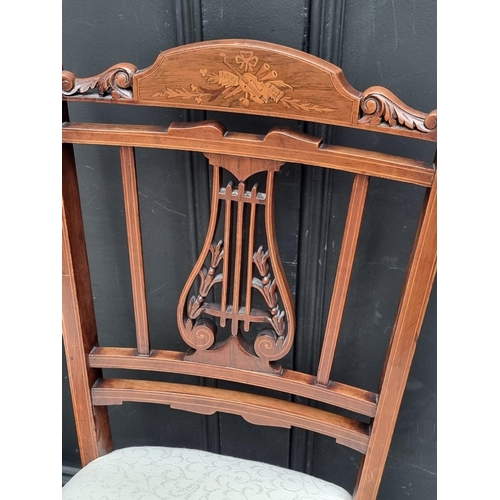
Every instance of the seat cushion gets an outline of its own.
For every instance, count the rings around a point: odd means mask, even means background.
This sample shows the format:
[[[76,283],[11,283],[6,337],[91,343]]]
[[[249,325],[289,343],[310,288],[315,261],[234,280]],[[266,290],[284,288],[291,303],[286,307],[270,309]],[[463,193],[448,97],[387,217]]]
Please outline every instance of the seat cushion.
[[[218,500],[352,500],[351,496],[342,488],[322,480],[297,472],[258,462],[229,457],[201,451],[188,449],[160,447],[132,447],[114,451],[93,461],[75,475],[63,488],[63,500],[157,500],[161,499]]]

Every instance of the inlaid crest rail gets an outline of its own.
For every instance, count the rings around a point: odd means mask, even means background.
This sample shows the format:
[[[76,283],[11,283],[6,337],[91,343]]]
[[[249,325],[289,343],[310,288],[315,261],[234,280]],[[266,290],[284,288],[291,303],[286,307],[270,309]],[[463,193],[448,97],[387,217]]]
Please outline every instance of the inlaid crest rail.
[[[423,113],[406,105],[387,89],[377,86],[371,87],[362,92],[355,89],[348,83],[341,69],[330,63],[300,51],[270,43],[248,40],[221,40],[192,44],[167,50],[161,53],[151,67],[141,70],[128,63],[118,64],[93,77],[80,78],[68,71],[62,71],[62,94],[67,100],[87,99],[135,104],[222,111],[268,116],[275,116],[357,128],[436,141],[437,125],[437,112]]]

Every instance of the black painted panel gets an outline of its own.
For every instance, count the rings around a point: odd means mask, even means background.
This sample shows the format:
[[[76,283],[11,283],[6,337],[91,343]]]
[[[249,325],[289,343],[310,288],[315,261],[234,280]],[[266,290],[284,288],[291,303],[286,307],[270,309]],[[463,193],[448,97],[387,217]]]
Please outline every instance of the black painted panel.
[[[261,40],[284,45],[299,49],[302,47],[307,17],[307,0],[267,1],[216,0],[202,0],[202,12],[203,34],[204,40],[231,38],[243,38]]]
[[[302,170],[301,187],[301,216],[299,228],[298,280],[299,284],[296,304],[298,333],[294,351],[294,368],[299,371],[314,374],[318,363],[323,330],[325,326],[330,294],[329,289],[333,284],[333,274],[328,267],[328,255],[338,259],[338,247],[335,253],[334,240],[330,249],[329,239],[335,234],[340,242],[338,209],[345,201],[344,193],[350,192],[347,184],[342,188],[344,181],[352,182],[352,175],[305,166]],[[344,18],[344,2],[323,0],[308,3],[306,31],[302,50],[338,65],[340,64],[342,33]],[[314,433],[298,429],[291,429],[290,468],[310,474],[312,472]],[[312,135],[323,137],[326,143],[335,143],[335,127],[303,123],[303,131]],[[316,404],[295,396],[294,401],[301,403]]]

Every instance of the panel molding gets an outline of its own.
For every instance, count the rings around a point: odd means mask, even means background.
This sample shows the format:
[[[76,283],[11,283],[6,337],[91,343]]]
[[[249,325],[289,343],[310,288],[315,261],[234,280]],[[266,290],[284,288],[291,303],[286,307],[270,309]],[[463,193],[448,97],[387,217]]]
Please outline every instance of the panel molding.
[[[294,368],[310,373],[315,373],[320,351],[326,316],[325,312],[331,290],[329,285],[325,291],[326,281],[325,268],[330,249],[328,244],[331,227],[330,215],[331,209],[331,199],[327,194],[333,190],[335,173],[326,169],[314,169],[303,165],[301,183],[301,216],[299,228],[298,257],[298,290],[296,302],[297,332],[294,354]],[[324,0],[318,1],[308,0],[304,51],[329,61],[338,66],[341,65],[341,51],[344,22],[345,0]],[[289,465],[292,469],[310,474],[312,470],[314,434],[300,429],[292,428],[290,436],[290,454]],[[320,137],[330,144],[335,144],[335,131],[333,127],[306,123],[303,132]],[[295,396],[291,401],[298,402]],[[312,401],[310,406],[316,406]]]
[[[208,225],[208,215],[210,204],[209,170],[205,157],[199,153],[187,152],[186,168],[188,237],[191,244],[191,251],[190,260],[192,266],[196,263],[199,251],[204,240],[205,232]],[[181,0],[175,0],[175,22],[177,37],[177,46],[202,41],[203,37],[202,26],[202,9],[201,0],[195,0],[188,2]],[[215,453],[220,453],[220,431],[219,414],[202,417],[203,426],[202,439],[203,447],[208,451]],[[194,122],[206,120],[206,112],[191,110],[179,110],[183,121]],[[210,379],[200,378],[201,385],[212,387],[218,387],[217,382]],[[207,207],[201,211],[200,207]]]

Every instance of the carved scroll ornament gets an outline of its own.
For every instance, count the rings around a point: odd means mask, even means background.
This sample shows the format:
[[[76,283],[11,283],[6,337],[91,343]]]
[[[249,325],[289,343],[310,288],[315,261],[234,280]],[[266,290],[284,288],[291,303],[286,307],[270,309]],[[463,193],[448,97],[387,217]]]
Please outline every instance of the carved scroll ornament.
[[[132,82],[133,76],[137,69],[134,65],[127,63],[121,63],[114,66],[96,76],[85,78],[77,78],[73,73],[66,71],[62,71],[62,94],[68,96],[76,94],[83,94],[90,91],[96,90],[101,98],[110,92],[113,99],[132,99]]]
[[[393,93],[382,87],[371,87],[362,94],[360,104],[362,115],[358,122],[362,124],[377,125],[384,124],[390,127],[402,127],[411,130],[417,130],[424,133],[435,133],[437,126],[437,111],[433,111],[426,115],[409,107],[396,97]]]

